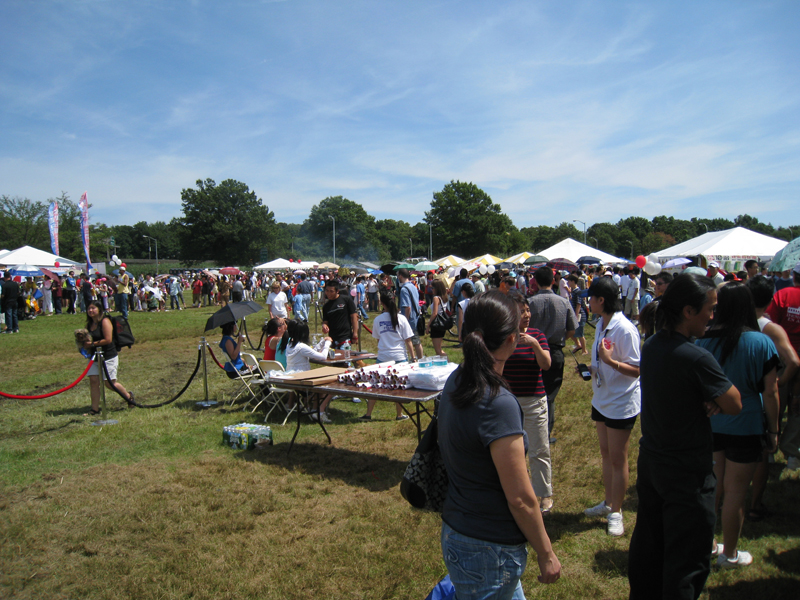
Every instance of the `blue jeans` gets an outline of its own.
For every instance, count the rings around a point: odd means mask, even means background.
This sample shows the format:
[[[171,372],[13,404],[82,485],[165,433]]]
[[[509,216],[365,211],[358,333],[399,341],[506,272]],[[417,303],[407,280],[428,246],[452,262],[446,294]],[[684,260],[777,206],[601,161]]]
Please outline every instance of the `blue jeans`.
[[[293,301],[293,308],[295,315],[295,319],[300,319],[307,322],[308,320],[308,314],[303,294],[295,294]]]
[[[483,541],[458,533],[443,521],[441,536],[443,557],[455,589],[457,600],[526,600],[520,581],[521,576],[525,569],[527,560],[527,544],[513,545],[506,545]]]
[[[117,297],[118,297],[116,309],[122,313],[123,316],[127,321],[128,317],[128,293],[118,293]]]
[[[6,331],[10,333],[19,330],[18,325],[18,309],[16,300],[12,300],[7,303],[5,313]]]

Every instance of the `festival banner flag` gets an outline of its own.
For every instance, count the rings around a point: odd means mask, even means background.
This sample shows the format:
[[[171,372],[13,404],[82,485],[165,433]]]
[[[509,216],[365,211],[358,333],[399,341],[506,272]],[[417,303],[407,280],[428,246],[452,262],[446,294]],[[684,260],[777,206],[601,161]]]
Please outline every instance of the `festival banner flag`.
[[[80,215],[81,236],[87,263],[87,272],[92,269],[89,248],[89,224],[88,205],[87,192],[84,192],[81,196],[79,203]]]
[[[58,256],[59,254],[59,209],[57,200],[53,200],[50,204],[48,212],[48,221],[51,240],[51,247],[52,253]]]

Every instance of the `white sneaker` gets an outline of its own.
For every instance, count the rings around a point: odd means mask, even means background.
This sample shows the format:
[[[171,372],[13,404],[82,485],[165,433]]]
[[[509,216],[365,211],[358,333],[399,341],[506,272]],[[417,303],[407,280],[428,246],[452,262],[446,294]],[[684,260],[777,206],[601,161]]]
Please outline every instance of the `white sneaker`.
[[[717,564],[720,568],[727,569],[733,569],[741,566],[745,566],[751,564],[753,560],[752,555],[748,552],[739,550],[735,559],[730,559],[724,554],[720,555],[717,560]]]
[[[800,469],[800,459],[794,456],[790,456],[787,461],[787,470],[796,470]]]
[[[621,512],[613,512],[607,515],[607,531],[608,535],[615,536],[622,536],[624,533],[624,528],[622,514]]]
[[[584,512],[585,515],[590,517],[607,516],[612,512],[611,508],[606,505],[605,501],[603,501],[596,506],[586,509]]]
[[[333,422],[330,418],[325,412],[321,412],[320,415],[320,421],[324,424],[330,424]]]

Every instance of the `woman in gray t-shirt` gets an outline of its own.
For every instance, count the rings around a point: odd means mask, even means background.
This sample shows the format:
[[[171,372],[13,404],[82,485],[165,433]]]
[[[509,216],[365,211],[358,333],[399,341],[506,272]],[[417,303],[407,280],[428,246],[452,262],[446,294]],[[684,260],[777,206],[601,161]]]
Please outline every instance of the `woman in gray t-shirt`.
[[[528,476],[525,456],[527,443],[520,406],[512,393],[507,388],[502,374],[505,363],[516,348],[520,315],[515,302],[500,291],[491,291],[473,300],[466,311],[462,329],[464,361],[448,380],[439,405],[439,444],[449,478],[449,486],[442,513],[443,522],[441,535],[443,556],[458,598],[482,598],[491,590],[500,598],[525,598],[519,582],[527,561],[526,541],[535,548],[543,583],[553,583],[560,577],[561,567],[545,530],[537,500]]]

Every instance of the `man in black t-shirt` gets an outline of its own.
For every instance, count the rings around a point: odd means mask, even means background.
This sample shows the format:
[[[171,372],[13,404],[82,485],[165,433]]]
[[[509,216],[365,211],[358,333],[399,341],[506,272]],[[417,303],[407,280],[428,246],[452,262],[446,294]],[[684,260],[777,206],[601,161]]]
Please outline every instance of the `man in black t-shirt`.
[[[84,273],[81,277],[81,285],[80,289],[83,302],[83,311],[81,312],[86,312],[89,305],[92,300],[92,292],[93,288],[88,274]]]
[[[328,301],[323,307],[323,320],[322,329],[323,333],[331,337],[335,348],[339,348],[346,342],[352,344],[358,342],[358,316],[352,298],[348,295],[340,295],[338,280],[328,280],[325,284],[325,295]]]

